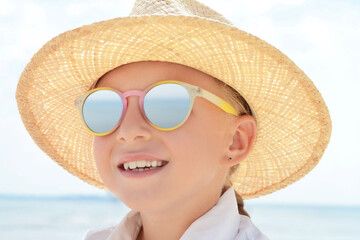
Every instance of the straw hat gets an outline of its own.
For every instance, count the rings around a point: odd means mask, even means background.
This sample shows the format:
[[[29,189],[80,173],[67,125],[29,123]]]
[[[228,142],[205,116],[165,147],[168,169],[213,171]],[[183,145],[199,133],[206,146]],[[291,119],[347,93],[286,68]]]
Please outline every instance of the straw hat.
[[[235,27],[221,15],[208,7],[193,0],[137,0],[129,17],[122,17],[91,24],[63,33],[47,42],[34,56],[23,71],[18,84],[16,95],[19,110],[25,126],[37,145],[56,162],[67,171],[95,187],[105,188],[97,172],[93,154],[93,137],[84,128],[74,102],[75,98],[89,90],[95,81],[108,71],[126,63],[149,60],[172,62],[192,67],[220,79],[240,92],[245,98],[257,116],[258,133],[256,142],[250,154],[241,164],[232,178],[234,189],[246,199],[265,195],[285,187],[301,178],[317,165],[329,141],[331,132],[331,122],[327,107],[314,84],[290,59],[278,50],[264,41]]]

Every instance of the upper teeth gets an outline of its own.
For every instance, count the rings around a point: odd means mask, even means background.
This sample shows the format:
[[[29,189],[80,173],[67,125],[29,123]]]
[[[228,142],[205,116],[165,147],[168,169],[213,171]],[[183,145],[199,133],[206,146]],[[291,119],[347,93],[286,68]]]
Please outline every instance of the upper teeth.
[[[151,161],[144,160],[140,161],[135,161],[124,163],[124,169],[126,170],[130,168],[131,169],[147,167],[159,167],[163,165],[163,162],[161,161],[153,160]]]

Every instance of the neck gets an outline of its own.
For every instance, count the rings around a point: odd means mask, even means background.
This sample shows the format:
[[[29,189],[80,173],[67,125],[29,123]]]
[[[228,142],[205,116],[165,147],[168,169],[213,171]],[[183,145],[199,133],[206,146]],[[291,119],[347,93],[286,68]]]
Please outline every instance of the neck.
[[[141,219],[143,225],[136,240],[178,240],[195,220],[196,220],[208,211],[214,206],[225,189],[219,191],[214,191],[205,190],[190,199],[183,200],[174,207],[173,208],[157,212],[140,212]]]

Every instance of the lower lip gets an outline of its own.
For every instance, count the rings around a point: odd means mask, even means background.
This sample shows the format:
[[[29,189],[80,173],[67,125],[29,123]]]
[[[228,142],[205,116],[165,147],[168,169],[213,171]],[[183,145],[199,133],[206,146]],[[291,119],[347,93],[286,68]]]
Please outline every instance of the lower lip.
[[[135,178],[139,178],[149,176],[157,173],[165,168],[167,164],[164,166],[148,170],[140,171],[123,170],[122,168],[118,168],[121,174],[122,174],[126,177]]]

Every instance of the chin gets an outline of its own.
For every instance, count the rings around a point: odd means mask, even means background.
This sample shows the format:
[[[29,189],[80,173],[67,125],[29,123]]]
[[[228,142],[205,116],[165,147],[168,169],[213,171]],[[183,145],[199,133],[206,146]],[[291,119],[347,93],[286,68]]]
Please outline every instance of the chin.
[[[160,210],[164,208],[166,203],[166,198],[162,197],[161,196],[158,191],[156,192],[152,190],[145,191],[143,190],[133,191],[135,190],[129,191],[123,191],[115,193],[113,191],[113,193],[120,201],[133,210],[142,212],[147,211],[153,211]]]

